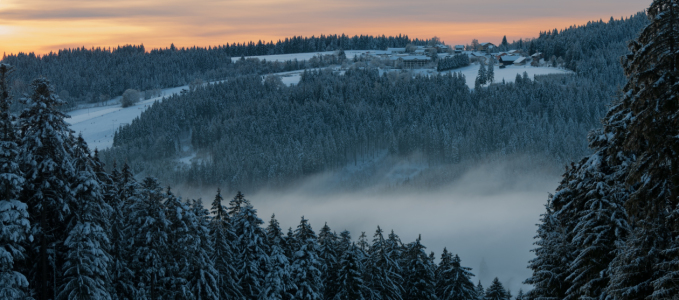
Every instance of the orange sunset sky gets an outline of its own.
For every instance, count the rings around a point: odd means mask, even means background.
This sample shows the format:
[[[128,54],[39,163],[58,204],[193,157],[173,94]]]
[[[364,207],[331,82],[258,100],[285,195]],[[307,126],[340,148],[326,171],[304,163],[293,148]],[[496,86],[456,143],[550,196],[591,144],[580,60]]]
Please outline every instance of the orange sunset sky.
[[[410,0],[216,0],[190,1],[162,0],[108,0],[0,0],[0,53],[33,52],[42,54],[64,48],[101,46],[105,47],[129,44],[144,44],[147,49],[170,46],[171,42],[180,47],[218,45],[235,42],[276,40],[295,35],[346,34],[393,35],[406,34],[412,38],[427,38],[438,36],[448,44],[467,44],[475,37],[481,42],[499,43],[504,34],[510,40],[536,37],[540,31],[583,24],[591,20],[627,17],[648,7],[650,0]]]

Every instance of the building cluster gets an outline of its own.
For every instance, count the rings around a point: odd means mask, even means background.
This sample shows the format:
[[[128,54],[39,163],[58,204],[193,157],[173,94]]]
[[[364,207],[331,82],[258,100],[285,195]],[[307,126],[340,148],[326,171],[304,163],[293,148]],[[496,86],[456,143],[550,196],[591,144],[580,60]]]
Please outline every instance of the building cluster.
[[[512,50],[505,52],[495,52],[499,48],[492,43],[480,43],[474,47],[467,45],[460,45],[450,46],[442,44],[438,44],[433,46],[410,46],[403,48],[387,48],[386,51],[378,51],[366,52],[364,55],[375,57],[386,61],[390,67],[408,69],[423,68],[429,66],[433,66],[437,59],[464,53],[468,54],[472,59],[474,58],[486,64],[490,61],[496,62],[502,68],[511,65],[525,65],[528,63],[537,66],[542,58],[542,53],[537,53],[529,55],[521,50]]]

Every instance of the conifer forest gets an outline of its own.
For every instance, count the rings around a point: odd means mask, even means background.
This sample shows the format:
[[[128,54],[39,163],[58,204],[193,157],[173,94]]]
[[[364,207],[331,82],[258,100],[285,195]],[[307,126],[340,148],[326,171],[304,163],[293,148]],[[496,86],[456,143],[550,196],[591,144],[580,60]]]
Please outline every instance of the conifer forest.
[[[73,48],[43,55],[31,53],[5,54],[0,62],[0,299],[177,300],[181,299],[286,300],[679,300],[679,0],[654,0],[646,10],[630,16],[540,32],[536,38],[500,43],[499,50],[525,54],[564,73],[539,75],[517,74],[513,81],[497,80],[496,56],[475,51],[438,55],[434,47],[443,47],[440,40],[390,36],[345,35],[297,36],[276,42],[235,43],[214,47],[147,49],[141,44],[108,48]],[[253,194],[264,189],[281,192],[308,178],[352,168],[362,170],[339,180],[340,188],[357,189],[369,186],[374,170],[360,166],[383,157],[405,159],[427,166],[421,175],[382,189],[412,188],[418,191],[444,186],[479,164],[500,164],[518,156],[526,157],[521,170],[560,170],[560,181],[544,199],[527,267],[532,276],[520,279],[523,289],[513,290],[499,276],[482,284],[476,268],[457,251],[455,240],[441,250],[425,247],[426,228],[416,239],[402,239],[377,216],[368,231],[351,232],[312,215],[299,215],[298,223],[286,229],[274,215],[260,215]],[[115,129],[111,147],[93,150],[81,133],[70,129],[69,113],[79,108],[109,105],[112,98],[133,96],[132,106],[142,98],[160,97],[160,90],[187,85],[187,89],[154,102],[132,121]],[[348,50],[416,52],[419,46],[434,51],[429,73],[396,67],[401,61],[363,55],[347,56]],[[263,56],[323,52],[307,60],[268,60]],[[177,190],[187,186],[204,191],[210,198],[187,197]],[[461,69],[480,65],[472,87]],[[298,71],[300,82],[289,84],[276,75]]]

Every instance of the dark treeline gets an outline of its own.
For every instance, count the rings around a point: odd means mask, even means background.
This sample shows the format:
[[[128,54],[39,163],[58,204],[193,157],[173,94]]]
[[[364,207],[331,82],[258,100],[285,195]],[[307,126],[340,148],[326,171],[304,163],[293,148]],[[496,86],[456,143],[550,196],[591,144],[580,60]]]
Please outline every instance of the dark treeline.
[[[253,59],[239,59],[233,62],[229,56],[215,48],[206,49],[202,48],[178,49],[172,47],[168,49],[156,50],[146,53],[143,46],[125,46],[113,50],[101,49],[83,49],[63,50],[58,53],[39,57],[23,54],[8,56],[3,60],[16,68],[8,83],[12,89],[13,96],[18,98],[29,92],[30,79],[40,77],[53,78],[58,94],[62,100],[66,101],[66,107],[72,107],[81,102],[94,103],[108,100],[113,97],[121,95],[126,89],[135,89],[141,91],[186,85],[198,80],[203,81],[217,80],[245,75],[266,74],[321,67],[340,63],[346,58],[336,55],[319,55],[307,61],[290,60],[282,62]]]
[[[469,55],[465,54],[459,54],[449,57],[439,58],[437,65],[437,71],[441,72],[442,71],[450,70],[470,65]]]
[[[29,81],[40,76],[50,78],[61,98],[69,103],[88,102],[99,102],[121,95],[126,89],[151,90],[185,85],[196,79],[208,81],[246,74],[264,74],[279,71],[281,67],[271,66],[261,70],[244,69],[232,64],[231,57],[239,57],[243,56],[345,50],[383,50],[389,47],[404,47],[408,44],[426,44],[428,40],[411,39],[406,36],[389,37],[381,36],[376,37],[370,36],[322,35],[318,37],[295,37],[272,43],[252,42],[203,48],[199,47],[177,48],[172,44],[169,48],[148,50],[142,45],[130,45],[113,48],[84,48],[66,49],[40,56],[33,53],[23,53],[4,55],[2,62],[14,66],[16,70],[10,83],[13,91],[17,97],[29,92]]]
[[[64,102],[57,98],[46,79],[36,79],[31,83],[32,93],[25,109],[14,123],[10,113],[5,75],[10,68],[2,63],[0,71],[0,216],[2,220],[0,234],[0,299],[124,299],[147,300],[170,299],[289,299],[330,300],[385,299],[402,300],[437,299],[442,300],[511,299],[510,295],[497,279],[486,289],[473,285],[471,269],[463,266],[459,257],[444,249],[437,265],[433,251],[428,254],[419,237],[414,242],[403,243],[393,231],[386,233],[378,226],[371,242],[363,232],[355,242],[347,230],[338,234],[326,224],[317,234],[304,216],[296,229],[291,228],[285,233],[273,215],[267,226],[257,215],[257,211],[240,191],[225,207],[219,189],[209,210],[204,208],[200,200],[182,200],[151,176],[137,182],[128,164],[107,174],[96,152],[92,154],[82,137],[74,137],[64,120],[65,115],[56,108]]]
[[[594,153],[570,164],[554,196],[550,196],[538,230],[535,253],[537,257],[529,263],[534,275],[525,282],[535,287],[530,293],[531,299],[616,299],[621,300],[644,299],[652,300],[676,299],[679,294],[679,142],[679,121],[677,99],[679,92],[679,72],[677,68],[679,41],[677,0],[654,0],[647,12],[650,23],[637,38],[629,43],[628,53],[620,59],[628,80],[603,120],[603,128],[591,132],[587,140]]]

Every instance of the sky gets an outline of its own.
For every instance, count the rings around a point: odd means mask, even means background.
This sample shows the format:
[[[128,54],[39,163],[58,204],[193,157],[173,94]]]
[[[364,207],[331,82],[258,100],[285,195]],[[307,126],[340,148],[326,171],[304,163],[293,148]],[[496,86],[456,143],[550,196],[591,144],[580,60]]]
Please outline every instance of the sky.
[[[541,31],[583,24],[592,20],[626,17],[647,8],[651,0],[512,0],[368,0],[205,0],[199,1],[151,0],[0,0],[0,53],[32,52],[42,54],[64,48],[85,47],[105,47],[130,44],[144,44],[147,49],[168,47],[172,43],[179,47],[219,45],[254,40],[273,41],[299,35],[342,34],[393,35],[406,34],[412,38],[427,38],[438,36],[448,44],[468,44],[475,38],[482,42],[499,43],[505,34],[509,40],[536,37]]]

